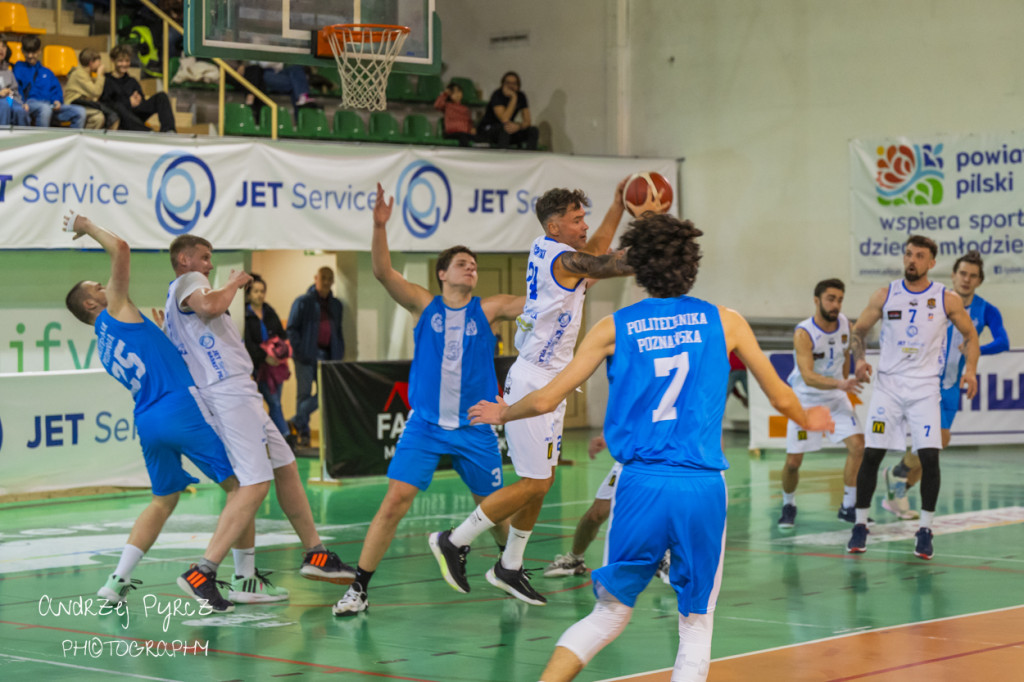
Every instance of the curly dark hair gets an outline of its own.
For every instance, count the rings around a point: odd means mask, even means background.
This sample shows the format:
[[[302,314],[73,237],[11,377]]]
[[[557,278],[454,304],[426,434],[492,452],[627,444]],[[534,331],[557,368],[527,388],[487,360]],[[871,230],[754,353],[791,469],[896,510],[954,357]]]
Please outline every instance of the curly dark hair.
[[[569,209],[574,210],[581,207],[590,207],[591,201],[581,189],[571,190],[564,188],[555,188],[545,192],[537,202],[535,208],[536,215],[541,225],[546,229],[548,221],[555,216],[564,216]]]
[[[680,296],[689,292],[695,282],[702,253],[696,241],[703,233],[688,220],[683,221],[667,214],[655,214],[648,212],[632,222],[621,238],[620,247],[627,248],[626,261],[635,271],[637,281],[652,297],[667,298]]]

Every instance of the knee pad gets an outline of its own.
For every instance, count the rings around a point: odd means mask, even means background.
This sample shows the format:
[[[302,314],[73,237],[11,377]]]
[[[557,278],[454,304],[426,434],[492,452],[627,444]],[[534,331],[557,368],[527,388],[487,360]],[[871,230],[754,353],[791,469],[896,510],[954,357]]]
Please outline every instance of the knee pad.
[[[605,646],[617,637],[629,622],[633,610],[599,588],[600,596],[591,614],[576,623],[563,633],[556,646],[564,647],[573,653],[585,665]]]
[[[713,625],[713,613],[703,614],[692,613],[688,616],[679,615],[679,631],[680,643],[672,675],[671,682],[702,682],[707,679],[710,663],[710,655]]]

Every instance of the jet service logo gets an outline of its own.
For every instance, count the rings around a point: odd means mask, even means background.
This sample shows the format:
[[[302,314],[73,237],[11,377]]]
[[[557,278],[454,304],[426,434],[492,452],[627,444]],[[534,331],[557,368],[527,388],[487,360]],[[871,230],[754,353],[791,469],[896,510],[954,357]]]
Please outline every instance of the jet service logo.
[[[208,217],[215,202],[216,186],[213,174],[207,164],[196,156],[182,152],[167,152],[157,160],[151,168],[147,183],[147,199],[153,199],[156,218],[163,229],[174,236],[186,233],[195,227],[201,217]]]
[[[944,177],[942,153],[943,145],[894,144],[887,147],[881,145],[877,149],[877,163],[876,186],[878,203],[884,206],[925,205],[937,205],[942,202],[944,189],[943,183]]]
[[[448,220],[452,205],[452,194],[450,184],[445,174],[437,167],[425,161],[419,160],[411,163],[400,173],[395,200],[406,227],[413,236],[423,239],[430,237],[440,225]]]

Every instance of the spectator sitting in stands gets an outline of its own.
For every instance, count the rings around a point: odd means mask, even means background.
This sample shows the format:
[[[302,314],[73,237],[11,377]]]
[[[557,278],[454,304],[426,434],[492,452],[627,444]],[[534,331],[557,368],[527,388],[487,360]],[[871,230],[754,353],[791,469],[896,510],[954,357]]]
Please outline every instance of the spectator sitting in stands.
[[[288,94],[296,111],[302,107],[321,107],[318,103],[309,96],[309,80],[305,70],[302,66],[294,64],[285,64],[277,62],[259,62],[247,65],[244,70],[243,76],[259,89],[264,92]],[[257,103],[254,95],[249,92],[246,96],[245,103],[253,108],[258,121],[258,112],[263,103]]]
[[[438,96],[434,103],[434,108],[443,111],[443,138],[448,139],[456,139],[461,147],[469,147],[476,133],[476,129],[472,125],[471,113],[468,107],[462,103],[463,97],[462,87],[453,82]]]
[[[0,125],[10,125],[29,126],[28,106],[21,100],[17,81],[9,63],[10,49],[6,42],[0,40]]]
[[[526,95],[520,91],[520,78],[516,72],[510,71],[503,75],[501,86],[493,92],[479,127],[478,140],[489,142],[492,147],[505,148],[523,148],[533,150],[537,149],[539,129],[531,125],[531,119],[528,101]]]
[[[14,65],[13,72],[28,107],[28,112],[35,126],[50,127],[52,117],[59,122],[68,122],[72,128],[83,128],[86,116],[84,108],[71,104],[65,104],[63,92],[59,81],[54,73],[39,62],[41,42],[37,35],[28,35],[22,42],[22,49],[25,60]]]
[[[95,129],[118,129],[120,118],[114,110],[99,101],[102,96],[105,81],[104,68],[100,54],[93,48],[84,48],[79,55],[80,66],[76,66],[69,72],[65,88],[65,97],[70,103],[86,108],[86,128]]]
[[[165,92],[160,92],[145,100],[139,82],[128,74],[133,54],[131,46],[123,44],[113,47],[110,53],[111,59],[114,63],[114,72],[106,77],[101,102],[116,111],[121,120],[121,129],[137,131],[151,130],[144,124],[146,120],[155,113],[159,118],[160,132],[176,133],[174,115],[169,98]]]

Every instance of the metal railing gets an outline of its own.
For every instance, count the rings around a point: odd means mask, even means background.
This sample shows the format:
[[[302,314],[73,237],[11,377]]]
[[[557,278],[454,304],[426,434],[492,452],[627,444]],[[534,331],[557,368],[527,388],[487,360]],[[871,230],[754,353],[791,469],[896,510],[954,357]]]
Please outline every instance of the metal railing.
[[[224,136],[224,121],[226,74],[230,75],[250,93],[270,108],[271,118],[271,139],[278,139],[278,108],[275,102],[223,60],[219,58],[212,58],[212,62],[219,67],[218,107],[218,136]],[[162,64],[162,74],[165,90],[169,90],[170,83],[169,74],[169,26],[174,28],[183,35],[184,31],[183,27],[160,9],[150,0],[139,0],[162,21],[162,29],[163,49],[160,56]],[[117,45],[116,24],[116,0],[110,0],[110,46]],[[61,33],[61,18],[62,0],[56,0],[56,32]]]

